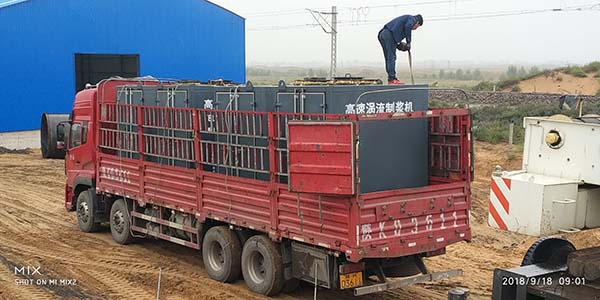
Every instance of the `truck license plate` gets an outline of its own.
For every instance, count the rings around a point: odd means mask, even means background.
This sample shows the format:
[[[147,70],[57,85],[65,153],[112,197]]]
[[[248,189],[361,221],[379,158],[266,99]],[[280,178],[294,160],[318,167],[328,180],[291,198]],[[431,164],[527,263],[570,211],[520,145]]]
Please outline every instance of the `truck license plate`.
[[[340,274],[340,287],[341,289],[345,289],[357,287],[363,285],[363,281],[362,272],[357,272],[353,273],[345,274]]]

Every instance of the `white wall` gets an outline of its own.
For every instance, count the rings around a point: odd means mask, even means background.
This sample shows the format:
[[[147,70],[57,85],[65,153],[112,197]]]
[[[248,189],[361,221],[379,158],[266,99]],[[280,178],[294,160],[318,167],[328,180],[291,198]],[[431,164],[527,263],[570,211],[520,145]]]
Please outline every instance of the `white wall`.
[[[40,130],[33,130],[31,131],[3,132],[0,132],[0,146],[10,149],[40,148]]]

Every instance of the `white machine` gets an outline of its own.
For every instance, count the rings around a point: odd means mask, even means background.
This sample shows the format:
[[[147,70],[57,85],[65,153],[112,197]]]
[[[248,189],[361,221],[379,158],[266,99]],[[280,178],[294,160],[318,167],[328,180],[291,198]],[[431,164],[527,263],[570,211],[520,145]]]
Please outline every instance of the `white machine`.
[[[572,119],[563,115],[557,115],[550,117],[529,117],[524,119],[525,139],[522,170],[507,172],[498,167],[492,176],[489,207],[488,225],[506,230],[535,236],[555,234],[561,232],[570,232],[588,228],[600,227],[600,115],[589,115]]]

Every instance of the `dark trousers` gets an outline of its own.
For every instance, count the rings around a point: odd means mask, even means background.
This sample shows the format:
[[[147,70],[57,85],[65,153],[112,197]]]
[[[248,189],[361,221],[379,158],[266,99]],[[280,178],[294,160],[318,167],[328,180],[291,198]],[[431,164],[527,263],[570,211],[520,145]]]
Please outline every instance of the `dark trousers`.
[[[385,61],[385,65],[386,71],[388,75],[388,80],[392,80],[397,79],[396,76],[395,63],[396,65],[396,42],[395,42],[391,31],[385,28],[383,28],[378,35],[378,39],[382,47],[384,55]]]

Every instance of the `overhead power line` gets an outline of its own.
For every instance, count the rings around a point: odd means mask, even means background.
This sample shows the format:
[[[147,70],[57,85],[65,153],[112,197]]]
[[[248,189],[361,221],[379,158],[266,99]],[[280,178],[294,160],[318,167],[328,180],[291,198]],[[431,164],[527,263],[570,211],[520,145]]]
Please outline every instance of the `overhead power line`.
[[[477,1],[475,0],[437,0],[435,1],[415,2],[403,3],[384,5],[362,6],[360,7],[342,7],[342,9],[350,10],[363,8],[364,9],[372,9],[387,8],[391,8],[411,6],[421,6],[426,5],[443,4],[447,4],[460,2],[464,2]]]
[[[459,20],[490,18],[523,15],[547,13],[586,11],[600,11],[600,2],[582,5],[557,8],[552,8],[533,10],[494,11],[477,13],[448,15],[427,16],[427,22],[433,22]],[[299,29],[304,28],[319,27],[320,25],[316,23],[308,23],[304,24],[296,24],[276,26],[271,26],[251,28],[247,29],[251,31],[280,30],[289,29]],[[390,20],[386,19],[373,19],[362,21],[342,20],[338,21],[338,26],[362,26],[375,24],[379,24]]]
[[[293,15],[300,14],[304,14],[307,12],[303,9],[297,9],[293,10],[272,11],[259,12],[245,15],[244,16],[244,17],[249,19],[256,18],[271,17],[276,16]]]
[[[533,10],[522,10],[504,11],[486,12],[466,14],[443,15],[435,16],[427,16],[427,22],[458,20],[476,19],[523,15],[536,14],[555,12],[562,12],[585,11],[600,10],[600,3],[574,6],[559,8],[553,8]],[[351,21],[340,21],[340,26],[361,26],[365,25],[378,24],[382,22],[388,21],[388,19],[378,19],[374,20],[368,20],[359,22]]]
[[[433,0],[435,1],[402,3],[398,4],[354,7],[343,7],[341,10],[354,12],[352,11],[360,12],[366,16],[366,13],[371,9],[390,8],[399,7],[416,6],[453,3],[462,2],[475,1],[477,0]],[[327,9],[323,8],[321,9],[297,9],[273,11],[267,11],[244,14],[244,17],[248,19],[253,19],[294,15],[306,14],[307,11],[313,15],[313,19],[315,14],[326,14],[330,12]],[[314,27],[320,26],[320,21],[316,19],[317,23],[298,24],[290,25],[266,26],[251,28],[247,31],[268,31],[273,30],[296,29]]]
[[[304,24],[297,24],[289,25],[271,26],[267,26],[251,28],[248,28],[247,31],[268,31],[277,30],[292,29],[309,28],[314,27],[318,27],[321,25],[314,23],[308,23]]]
[[[351,7],[341,7],[339,11],[355,10],[362,9],[368,9],[391,8],[399,7],[416,6],[430,5],[439,4],[446,4],[460,2],[464,2],[475,1],[477,0],[434,0],[436,1],[417,2],[403,3],[387,5],[375,5],[371,6]],[[250,19],[285,16],[305,14],[307,9],[292,9],[290,10],[266,11],[243,14],[244,18]],[[311,9],[312,11],[319,12],[326,12],[328,8],[324,8],[320,9]]]

